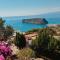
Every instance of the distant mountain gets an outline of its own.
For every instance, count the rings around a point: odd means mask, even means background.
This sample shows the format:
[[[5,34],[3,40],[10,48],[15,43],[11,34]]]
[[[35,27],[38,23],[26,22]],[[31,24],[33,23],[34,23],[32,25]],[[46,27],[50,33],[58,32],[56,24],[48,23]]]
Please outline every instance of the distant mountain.
[[[14,20],[24,19],[35,18],[60,18],[60,12],[52,12],[50,13],[43,14],[39,15],[35,15],[25,16],[15,16],[7,17],[3,17],[3,19],[7,19]]]
[[[34,15],[29,17],[31,17],[36,18],[34,17],[39,18],[60,18],[60,12],[50,12],[52,13],[47,13],[39,15]]]
[[[60,12],[53,12],[49,13],[40,15],[40,17],[49,18],[60,18]]]
[[[34,15],[26,16],[19,16],[18,19],[20,17],[21,19],[28,18],[28,19],[31,18],[60,18],[60,12],[50,12],[52,13],[47,13],[39,15]]]

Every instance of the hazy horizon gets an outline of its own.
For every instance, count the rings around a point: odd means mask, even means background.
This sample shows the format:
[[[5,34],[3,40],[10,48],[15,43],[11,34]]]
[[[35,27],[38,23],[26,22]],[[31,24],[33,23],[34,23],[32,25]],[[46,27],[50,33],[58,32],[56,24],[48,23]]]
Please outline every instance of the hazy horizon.
[[[51,1],[47,0],[8,0],[10,1],[6,0],[0,0],[0,16],[24,16],[33,15],[37,15],[49,13],[54,12],[60,12],[60,0],[49,0]]]

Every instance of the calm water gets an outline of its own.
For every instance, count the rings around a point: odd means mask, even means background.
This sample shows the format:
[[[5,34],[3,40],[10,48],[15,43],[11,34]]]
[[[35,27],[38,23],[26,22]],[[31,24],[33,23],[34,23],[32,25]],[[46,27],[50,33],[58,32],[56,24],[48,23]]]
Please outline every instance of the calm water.
[[[5,25],[11,25],[14,29],[18,31],[25,32],[32,29],[39,28],[43,28],[47,26],[45,25],[32,24],[22,23],[22,19],[24,18],[18,18],[12,17],[14,18],[4,18],[5,21],[6,19]],[[46,18],[46,20],[47,20],[49,24],[60,24],[60,18]]]

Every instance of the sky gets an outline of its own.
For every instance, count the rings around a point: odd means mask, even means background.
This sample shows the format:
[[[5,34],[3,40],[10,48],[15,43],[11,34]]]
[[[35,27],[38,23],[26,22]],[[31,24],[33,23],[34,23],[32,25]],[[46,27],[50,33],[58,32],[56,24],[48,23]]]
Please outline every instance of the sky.
[[[0,0],[0,16],[21,16],[32,15],[36,15],[48,13],[53,12],[60,12],[60,0]]]

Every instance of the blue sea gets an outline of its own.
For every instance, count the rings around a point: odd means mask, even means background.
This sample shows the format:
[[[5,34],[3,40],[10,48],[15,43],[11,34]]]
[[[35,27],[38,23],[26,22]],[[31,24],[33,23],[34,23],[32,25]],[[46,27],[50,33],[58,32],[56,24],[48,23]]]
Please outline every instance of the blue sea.
[[[42,28],[46,27],[46,25],[35,24],[23,23],[22,24],[22,20],[26,17],[7,17],[2,19],[6,20],[5,21],[5,25],[10,25],[17,31],[25,32],[31,30],[31,29]],[[46,18],[46,19],[48,22],[48,24],[60,24],[60,18]]]

